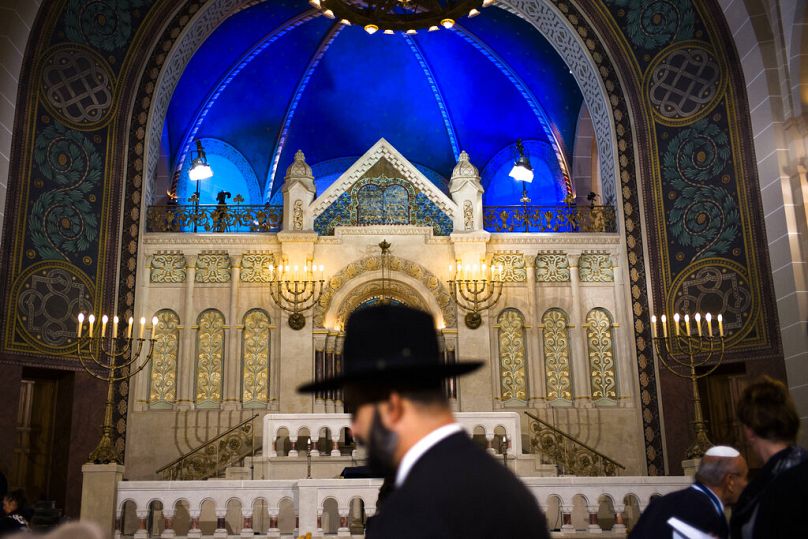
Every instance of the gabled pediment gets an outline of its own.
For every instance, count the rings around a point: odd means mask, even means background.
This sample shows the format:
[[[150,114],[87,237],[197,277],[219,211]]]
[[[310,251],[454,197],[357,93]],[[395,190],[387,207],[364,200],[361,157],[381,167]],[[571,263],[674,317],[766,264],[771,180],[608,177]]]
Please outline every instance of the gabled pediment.
[[[383,137],[311,204],[316,231],[322,235],[332,234],[334,226],[347,225],[408,224],[420,226],[432,226],[437,235],[448,235],[452,230],[452,223],[457,209],[456,204],[387,141]]]

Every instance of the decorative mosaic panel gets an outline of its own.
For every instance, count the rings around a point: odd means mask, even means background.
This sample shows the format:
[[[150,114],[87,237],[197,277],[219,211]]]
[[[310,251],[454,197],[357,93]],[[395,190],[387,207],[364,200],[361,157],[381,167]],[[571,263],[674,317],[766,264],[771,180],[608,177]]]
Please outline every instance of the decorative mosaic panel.
[[[591,396],[594,402],[617,401],[617,389],[614,356],[614,346],[612,318],[606,309],[594,308],[587,314],[585,323],[590,371]]]
[[[404,179],[381,176],[362,178],[355,183],[315,219],[314,228],[319,235],[333,235],[335,226],[407,225],[428,226],[432,228],[436,236],[447,236],[453,231],[453,220],[425,195],[417,191],[411,183]]]
[[[197,256],[196,263],[195,283],[226,283],[231,281],[231,260],[229,256],[226,252],[204,252]]]
[[[502,265],[502,277],[504,282],[525,282],[527,278],[526,268],[524,254],[520,252],[506,252],[502,253],[495,253],[492,258],[492,266]]]
[[[264,310],[254,309],[245,314],[243,321],[242,350],[242,401],[245,406],[266,406],[269,399],[269,388],[270,334],[269,326],[270,320],[268,315]]]
[[[551,252],[549,253],[541,253],[537,255],[535,264],[536,278],[537,282],[570,282],[570,269],[568,257],[564,252]]]
[[[154,409],[165,408],[171,408],[177,397],[177,372],[179,345],[179,317],[173,310],[160,310],[155,315],[158,319],[158,324],[155,333],[155,341],[151,367],[149,389],[149,406]]]
[[[152,257],[150,271],[150,281],[153,283],[183,283],[186,278],[186,259],[183,253],[178,252],[159,252]]]
[[[609,254],[595,253],[585,253],[579,256],[578,267],[579,277],[581,282],[611,282],[614,280],[611,256]]]
[[[500,393],[502,401],[518,400],[527,402],[528,397],[526,375],[526,350],[525,341],[524,318],[520,312],[514,309],[508,309],[499,314],[498,321],[499,366],[500,372]]]
[[[242,255],[241,262],[240,281],[248,283],[267,283],[271,281],[269,269],[269,265],[275,263],[274,256],[272,253],[253,253],[249,252]]]
[[[195,401],[198,407],[218,406],[222,399],[223,363],[224,359],[224,331],[225,319],[222,313],[212,308],[201,313],[197,321],[198,328],[197,332],[195,376]]]
[[[558,309],[550,309],[542,316],[542,336],[544,348],[545,379],[546,385],[546,400],[551,401],[572,401],[571,376],[571,369],[569,355],[568,320],[566,313]]]

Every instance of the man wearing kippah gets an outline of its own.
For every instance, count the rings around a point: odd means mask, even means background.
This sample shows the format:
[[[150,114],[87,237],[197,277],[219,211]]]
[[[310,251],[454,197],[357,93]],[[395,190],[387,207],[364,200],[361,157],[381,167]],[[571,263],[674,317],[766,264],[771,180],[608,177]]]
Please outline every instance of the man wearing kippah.
[[[481,363],[466,362],[447,364],[441,361],[434,322],[429,314],[402,306],[382,305],[356,311],[347,322],[343,355],[345,371],[338,376],[304,385],[298,391],[305,392],[342,388],[346,411],[352,413],[352,433],[367,449],[369,466],[377,476],[390,478],[392,489],[376,515],[368,521],[366,535],[368,539],[426,538],[459,539],[514,537],[549,538],[546,520],[535,498],[520,480],[471,440],[454,418],[442,388],[445,378],[466,374],[480,367]]]
[[[702,458],[695,476],[695,481],[689,488],[674,492],[652,501],[642,514],[630,535],[630,539],[647,538],[661,539],[687,537],[686,533],[678,533],[688,526],[704,533],[723,539],[729,538],[729,528],[724,512],[724,506],[735,504],[747,483],[748,468],[745,460],[736,449],[726,446],[714,446],[708,450]]]

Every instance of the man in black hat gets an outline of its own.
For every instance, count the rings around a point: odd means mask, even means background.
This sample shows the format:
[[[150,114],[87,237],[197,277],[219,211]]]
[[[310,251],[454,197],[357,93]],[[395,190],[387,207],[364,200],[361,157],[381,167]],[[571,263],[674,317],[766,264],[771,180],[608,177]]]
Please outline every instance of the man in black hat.
[[[298,391],[305,392],[342,388],[346,410],[352,413],[352,433],[367,449],[369,466],[381,477],[393,477],[394,486],[377,515],[368,521],[367,539],[438,538],[549,537],[546,520],[535,499],[520,480],[471,440],[455,420],[442,389],[442,382],[447,377],[463,375],[480,367],[481,363],[442,363],[434,323],[430,314],[400,306],[382,305],[359,310],[348,319],[344,349],[344,371],[341,375],[301,386]]]

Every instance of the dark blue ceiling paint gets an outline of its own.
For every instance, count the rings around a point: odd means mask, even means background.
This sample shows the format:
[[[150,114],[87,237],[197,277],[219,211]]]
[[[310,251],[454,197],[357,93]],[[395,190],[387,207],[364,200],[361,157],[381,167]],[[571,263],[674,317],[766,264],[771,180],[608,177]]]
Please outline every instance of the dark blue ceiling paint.
[[[296,149],[303,149],[310,165],[329,162],[350,165],[348,158],[362,155],[382,136],[444,189],[459,150],[467,150],[479,170],[495,170],[488,163],[520,138],[549,143],[547,132],[553,131],[570,156],[582,96],[565,63],[537,30],[527,22],[496,7],[486,8],[479,17],[462,20],[456,31],[419,32],[416,36],[369,34],[356,27],[343,27],[318,60],[329,32],[340,24],[320,16],[300,23],[312,11],[306,0],[274,0],[261,3],[233,15],[212,33],[191,60],[176,89],[166,119],[172,163],[178,162],[184,145],[195,137],[209,137],[225,141],[241,154],[258,177],[264,196],[275,199]],[[491,189],[496,182],[513,183],[508,176],[485,179]],[[537,109],[544,115],[551,131],[543,128]],[[333,181],[344,169],[327,173]],[[548,177],[558,169],[547,165]]]

